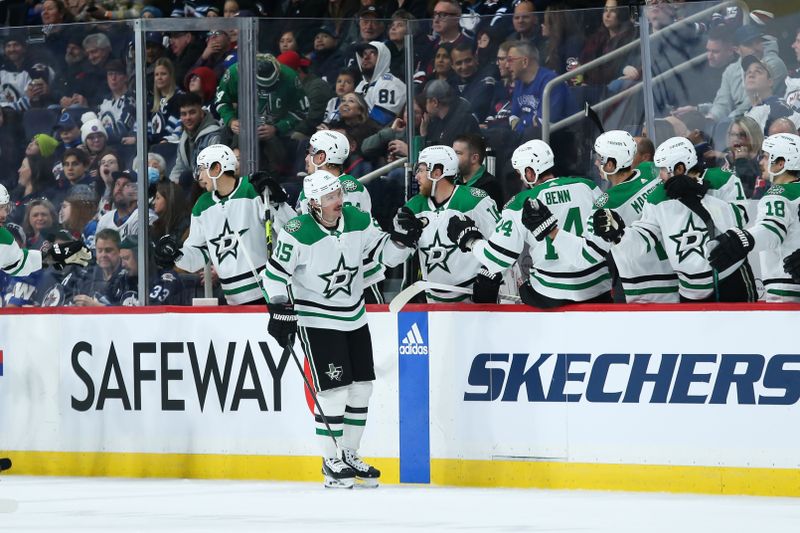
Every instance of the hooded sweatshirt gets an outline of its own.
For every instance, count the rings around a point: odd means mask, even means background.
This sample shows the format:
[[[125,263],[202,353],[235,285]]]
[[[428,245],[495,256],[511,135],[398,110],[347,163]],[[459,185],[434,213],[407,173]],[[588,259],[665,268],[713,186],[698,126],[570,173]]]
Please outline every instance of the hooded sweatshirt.
[[[377,50],[377,59],[375,68],[371,75],[363,73],[361,55],[356,51],[356,61],[364,77],[357,87],[355,92],[363,95],[369,108],[369,117],[383,126],[389,124],[401,111],[406,102],[406,84],[390,73],[391,54],[386,45],[378,41],[372,41],[368,44]]]
[[[179,141],[179,145],[175,164],[169,176],[170,181],[177,183],[180,179],[181,174],[188,171],[193,173],[195,165],[197,154],[203,149],[212,144],[216,144],[221,142],[221,128],[217,122],[210,113],[206,112],[204,118],[198,127],[196,134],[191,134],[184,129]]]

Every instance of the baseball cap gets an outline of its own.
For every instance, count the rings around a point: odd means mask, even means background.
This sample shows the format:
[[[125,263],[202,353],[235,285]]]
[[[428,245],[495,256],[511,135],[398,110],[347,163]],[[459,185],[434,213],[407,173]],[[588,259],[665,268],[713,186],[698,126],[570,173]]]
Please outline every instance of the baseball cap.
[[[155,44],[159,46],[163,46],[163,34],[160,32],[146,32],[145,39],[146,44]]]
[[[80,127],[80,119],[74,115],[74,112],[68,109],[63,111],[55,127],[56,130],[64,129],[65,130],[70,130],[77,127]]]
[[[302,67],[308,67],[312,62],[306,58],[301,56],[294,50],[289,50],[278,55],[277,58],[278,62],[291,68],[296,71]]]
[[[371,42],[361,42],[357,44],[356,43],[355,50],[360,56],[365,50],[370,49],[377,51],[379,49]]]
[[[424,98],[434,98],[439,99],[453,96],[453,90],[449,83],[443,80],[433,80],[426,85],[424,92]]]
[[[105,72],[118,72],[123,74],[127,72],[124,64],[121,60],[117,59],[111,59],[106,63],[105,68]]]
[[[743,45],[763,36],[762,30],[757,26],[753,24],[749,24],[739,27],[734,34],[734,41],[736,45]]]
[[[118,178],[126,177],[129,181],[134,183],[137,182],[138,176],[136,172],[132,170],[127,170],[123,171],[116,171],[112,173],[112,177],[115,182]]]
[[[315,36],[321,34],[319,33],[324,33],[329,35],[335,39],[339,38],[338,37],[337,32],[336,34],[335,28],[329,25],[323,25],[319,27],[315,33]]]
[[[358,17],[360,18],[366,16],[373,16],[377,18],[382,18],[383,12],[376,6],[366,6],[361,8],[358,12]]]
[[[775,80],[775,73],[768,63],[762,61],[753,55],[749,55],[742,58],[742,71],[746,72],[749,67],[753,64],[756,63],[762,66],[767,72],[771,79]]]

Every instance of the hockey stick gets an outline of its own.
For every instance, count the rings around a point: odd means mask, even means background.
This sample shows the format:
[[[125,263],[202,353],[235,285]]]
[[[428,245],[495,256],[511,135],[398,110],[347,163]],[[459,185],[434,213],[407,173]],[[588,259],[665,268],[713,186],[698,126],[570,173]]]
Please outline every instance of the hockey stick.
[[[585,102],[584,115],[590,119],[596,126],[600,131],[601,134],[605,132],[602,122],[599,116],[589,104],[588,102]]]
[[[317,396],[304,371],[297,355],[293,348],[294,340],[294,336],[292,335],[289,340],[289,342],[285,348],[284,353],[288,350],[295,362],[307,388],[311,395],[315,405],[330,436],[340,456],[342,451],[337,438],[335,436],[326,416],[319,403]]]
[[[316,407],[335,445],[337,452],[341,453],[341,449],[338,441],[333,434],[327,417],[324,413],[318,401],[316,393],[307,378],[298,357],[293,349],[294,339],[294,334],[289,339],[288,345],[284,347],[284,354],[287,349],[293,357],[305,384],[314,401]],[[249,265],[253,276],[267,302],[269,301],[268,295],[261,281],[251,257],[238,232],[234,231],[236,238]]]
[[[412,299],[418,294],[426,290],[431,289],[467,294],[472,294],[472,289],[468,287],[461,287],[440,283],[421,280],[414,283],[396,295],[389,304],[389,311],[392,313],[397,313]],[[502,293],[498,295],[500,299],[520,303],[522,299],[518,296]]]

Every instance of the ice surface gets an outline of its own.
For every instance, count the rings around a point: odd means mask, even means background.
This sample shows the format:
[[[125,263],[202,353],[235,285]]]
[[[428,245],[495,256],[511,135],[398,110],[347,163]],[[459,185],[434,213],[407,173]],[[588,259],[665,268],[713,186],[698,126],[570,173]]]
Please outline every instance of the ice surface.
[[[638,532],[702,533],[765,532],[800,532],[800,499],[642,493],[454,488],[407,485],[386,485],[377,489],[327,490],[318,483],[82,478],[3,476],[0,480],[0,531],[21,532],[192,531],[326,532],[335,531],[435,531]]]

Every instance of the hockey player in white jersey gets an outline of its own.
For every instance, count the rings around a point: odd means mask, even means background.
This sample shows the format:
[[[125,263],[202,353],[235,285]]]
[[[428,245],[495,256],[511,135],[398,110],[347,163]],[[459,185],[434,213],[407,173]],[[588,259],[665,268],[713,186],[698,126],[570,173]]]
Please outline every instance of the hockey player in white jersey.
[[[800,137],[785,132],[768,137],[762,144],[762,167],[769,175],[773,185],[759,201],[755,223],[746,229],[732,228],[708,243],[708,258],[712,266],[719,270],[723,270],[743,259],[752,251],[759,252],[767,302],[800,302],[800,279],[793,279],[791,272],[784,272],[784,263],[792,264],[791,254],[800,247]]]
[[[46,242],[40,250],[30,250],[20,247],[15,240],[13,234],[4,227],[0,225],[0,270],[11,276],[26,276],[48,265],[52,265],[59,270],[67,265],[86,266],[91,258],[91,253],[81,240],[62,243],[54,243]],[[10,214],[12,209],[10,196],[6,188],[0,184],[0,217],[5,221]]]
[[[502,272],[518,261],[524,245],[528,243],[532,264],[527,280],[520,288],[520,295],[525,303],[536,307],[545,308],[580,302],[610,303],[610,275],[604,259],[586,268],[576,267],[573,258],[564,257],[558,252],[559,236],[568,232],[581,237],[586,229],[584,224],[601,192],[590,180],[576,177],[555,177],[553,172],[554,156],[550,147],[541,140],[532,140],[518,147],[512,155],[512,164],[527,187],[507,203],[502,212],[500,221],[490,238],[486,241],[470,219],[452,218],[448,226],[449,237],[463,250],[469,250],[492,273]]]
[[[391,54],[386,45],[379,41],[360,44],[356,49],[356,60],[363,77],[356,87],[355,92],[363,95],[369,108],[369,116],[382,126],[389,125],[401,111],[406,101],[406,87],[404,82],[390,73]]]
[[[617,264],[637,262],[642,255],[648,253],[660,244],[666,252],[672,267],[678,277],[680,301],[721,301],[726,302],[755,301],[755,282],[749,264],[743,259],[718,272],[712,269],[705,255],[705,244],[718,233],[742,226],[744,221],[741,212],[735,205],[707,194],[709,182],[688,175],[688,171],[696,166],[698,161],[694,146],[686,138],[674,137],[659,145],[655,153],[654,162],[664,183],[660,184],[649,194],[640,219],[627,228],[620,214],[611,209],[598,209],[594,216],[593,228],[596,235],[612,243]]]
[[[594,149],[598,159],[596,163],[603,177],[611,183],[611,187],[595,201],[594,209],[614,209],[628,227],[640,217],[648,195],[661,181],[657,175],[647,171],[648,167],[643,167],[645,173],[632,167],[637,148],[636,140],[626,131],[612,130],[602,134],[595,140]],[[673,303],[678,302],[678,281],[665,252],[659,245],[638,257],[633,261],[626,261],[624,257],[617,260],[615,253],[611,250],[614,268],[609,265],[612,271],[616,270],[620,282],[616,289],[621,289],[627,303],[643,303],[650,302]],[[588,267],[598,263],[608,256],[610,244],[587,230],[583,238],[568,233],[558,239],[557,253],[575,259],[576,266]],[[594,211],[587,221],[587,227],[592,228]]]
[[[423,149],[419,154],[416,176],[420,192],[399,209],[394,220],[394,231],[397,239],[407,245],[407,252],[403,260],[417,250],[423,280],[473,289],[473,301],[480,303],[496,303],[501,278],[485,270],[481,273],[481,263],[470,253],[459,250],[457,244],[448,236],[447,227],[449,220],[455,216],[469,216],[483,236],[491,235],[499,218],[499,212],[493,200],[483,190],[455,184],[458,171],[458,157],[453,148],[441,144]],[[469,300],[469,294],[433,289],[426,291],[427,302],[457,302]],[[388,263],[388,267],[399,263]]]
[[[306,171],[309,175],[320,169],[328,171],[339,179],[344,193],[344,204],[353,206],[367,213],[371,212],[372,204],[369,192],[356,178],[343,172],[343,166],[350,153],[349,139],[339,131],[331,130],[322,130],[313,134],[309,140],[309,145],[305,159]],[[369,304],[377,304],[384,303],[381,287],[381,283],[385,278],[385,267],[373,259],[365,268],[365,301]],[[273,227],[276,234],[287,221],[298,214],[308,214],[308,203],[303,190],[299,196],[296,211],[291,209],[286,203],[276,206],[276,214]]]
[[[322,469],[326,487],[351,488],[355,479],[368,486],[376,486],[380,472],[359,458],[358,451],[367,420],[368,405],[375,377],[371,341],[364,304],[364,265],[370,257],[395,259],[405,251],[379,229],[368,213],[344,204],[344,197],[340,180],[325,170],[318,170],[305,178],[303,186],[310,211],[287,222],[280,232],[262,277],[268,297],[270,317],[268,331],[282,347],[292,344],[297,330],[310,367],[317,399],[325,417],[315,411],[316,433],[323,449]],[[332,438],[337,439],[341,457]]]
[[[247,257],[248,252],[257,270],[262,271],[267,260],[267,243],[264,233],[266,206],[246,176],[236,177],[236,156],[226,145],[216,144],[205,148],[197,156],[195,176],[200,186],[206,190],[198,199],[192,210],[189,235],[181,248],[173,235],[165,235],[156,244],[154,255],[157,263],[163,267],[169,267],[174,262],[175,266],[189,272],[199,271],[210,261],[218,275],[228,305],[236,305],[265,303],[258,282],[253,277]],[[240,240],[246,248],[246,253],[241,247]]]

